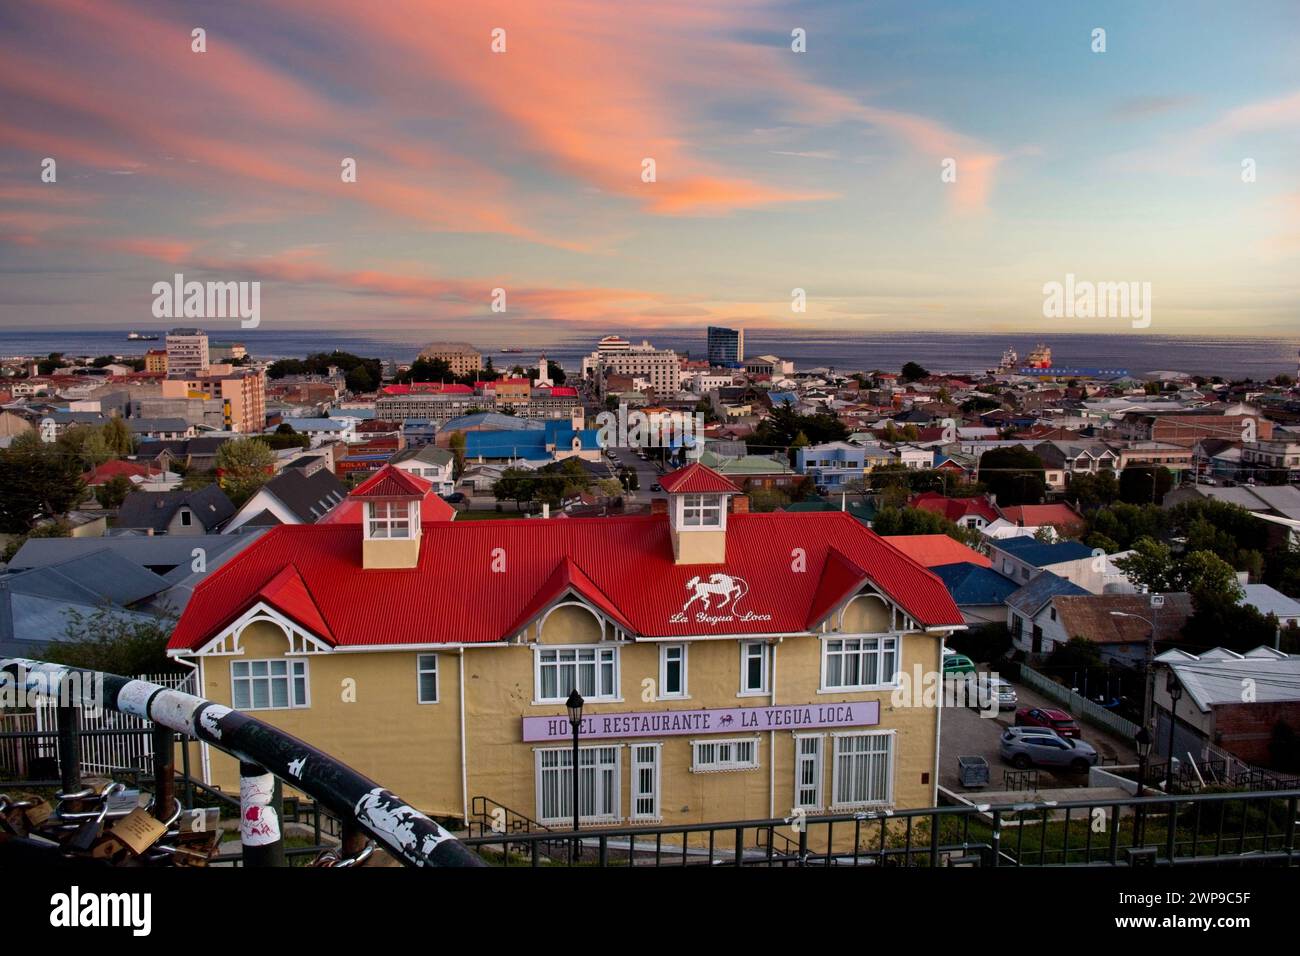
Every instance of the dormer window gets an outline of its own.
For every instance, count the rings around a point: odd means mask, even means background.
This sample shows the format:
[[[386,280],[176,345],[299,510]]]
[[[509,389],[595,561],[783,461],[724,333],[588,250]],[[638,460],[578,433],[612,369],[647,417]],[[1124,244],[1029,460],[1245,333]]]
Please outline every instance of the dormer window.
[[[682,519],[681,526],[685,528],[722,528],[722,516],[724,512],[724,496],[720,494],[683,494],[682,499]]]
[[[367,537],[373,539],[411,538],[413,536],[410,504],[405,500],[387,500],[367,501]]]

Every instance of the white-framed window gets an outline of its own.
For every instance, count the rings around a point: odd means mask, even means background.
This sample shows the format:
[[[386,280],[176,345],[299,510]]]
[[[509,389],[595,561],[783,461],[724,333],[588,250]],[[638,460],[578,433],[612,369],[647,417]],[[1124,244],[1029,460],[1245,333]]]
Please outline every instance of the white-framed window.
[[[820,810],[823,806],[823,753],[824,735],[795,735],[795,808]]]
[[[638,821],[657,820],[661,818],[660,799],[661,763],[660,759],[661,743],[633,743],[631,747],[631,819]]]
[[[668,644],[660,646],[659,698],[663,699],[670,698],[684,698],[688,696],[687,681],[687,644]]]
[[[723,496],[719,494],[683,494],[682,499],[682,527],[720,527],[722,522]]]
[[[434,654],[419,654],[417,660],[418,702],[422,704],[438,702],[439,687],[438,682],[438,656]]]
[[[380,500],[368,502],[369,513],[368,522],[368,537],[374,539],[405,538],[411,537],[409,507],[406,501],[387,501]]]
[[[834,734],[833,781],[833,808],[840,808],[889,803],[892,799],[892,761],[894,736],[892,732]]]
[[[193,524],[193,513],[187,509],[182,509],[180,512],[180,522],[182,527],[191,527]]]
[[[740,668],[741,674],[741,696],[767,694],[770,683],[770,649],[766,642],[744,642],[740,644],[741,656]]]
[[[610,700],[618,698],[618,650],[612,647],[580,646],[576,647],[537,647],[536,652],[536,673],[535,690],[537,702],[563,702],[575,688],[587,700]]]
[[[580,823],[617,822],[619,811],[619,783],[622,746],[602,746],[580,747],[578,780]],[[573,825],[573,757],[572,748],[536,749],[537,814],[539,822],[550,825]]]
[[[231,682],[232,704],[235,709],[242,710],[305,708],[309,706],[307,661],[279,658],[266,660],[235,660],[231,662]]]
[[[692,772],[715,772],[754,769],[758,767],[758,738],[744,738],[698,741],[691,741],[692,749]]]
[[[898,665],[898,639],[893,637],[830,638],[823,642],[823,690],[847,690],[892,685],[896,680]]]

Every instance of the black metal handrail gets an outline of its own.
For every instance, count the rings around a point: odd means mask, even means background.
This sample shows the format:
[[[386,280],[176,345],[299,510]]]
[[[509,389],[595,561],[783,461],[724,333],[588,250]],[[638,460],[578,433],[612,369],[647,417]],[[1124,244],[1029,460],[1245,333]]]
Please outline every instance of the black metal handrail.
[[[535,867],[543,862],[542,842],[579,840],[584,849],[581,862],[599,865],[859,866],[864,865],[904,866],[977,865],[987,866],[1142,865],[1180,866],[1227,862],[1300,866],[1296,835],[1300,789],[1257,793],[1209,793],[1018,804],[960,805],[919,809],[805,816],[798,821],[797,841],[783,852],[763,834],[792,825],[790,820],[774,819],[679,825],[659,825],[492,835],[465,840],[467,846],[501,846],[506,866],[522,857]]]
[[[402,864],[423,867],[461,867],[486,865],[482,859],[439,825],[388,790],[329,755],[287,733],[246,714],[217,703],[146,681],[33,660],[0,658],[0,672],[29,693],[57,694],[60,701],[60,761],[75,767],[77,707],[89,705],[150,720],[165,738],[159,751],[169,749],[173,731],[204,742],[240,759],[242,813],[262,811],[269,803],[269,794],[245,796],[243,783],[276,778],[305,793],[344,822],[344,845],[355,844],[357,836],[373,838]],[[167,771],[158,775],[169,789],[172,785],[171,752],[166,753]]]

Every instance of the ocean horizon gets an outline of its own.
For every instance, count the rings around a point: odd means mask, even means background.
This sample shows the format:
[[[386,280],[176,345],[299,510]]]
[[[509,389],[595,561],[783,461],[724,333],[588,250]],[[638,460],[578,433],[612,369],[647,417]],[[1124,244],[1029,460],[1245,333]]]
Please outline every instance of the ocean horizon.
[[[1057,366],[1124,368],[1138,378],[1159,370],[1261,380],[1296,372],[1300,336],[1259,338],[1218,336],[1074,333],[1045,334],[940,332],[846,332],[767,329],[745,331],[745,356],[772,354],[795,363],[796,371],[822,367],[845,371],[896,370],[911,360],[935,372],[980,372],[997,366],[1005,348],[1014,348],[1023,360],[1038,343],[1050,346]],[[282,329],[243,329],[228,327],[207,329],[212,343],[241,342],[257,358],[278,359],[337,349],[371,357],[409,363],[429,341],[469,340],[500,368],[535,363],[542,352],[569,372],[578,372],[582,358],[594,350],[600,335],[565,332],[548,341],[538,337],[527,343],[506,342],[484,335],[375,328],[364,332]],[[0,330],[0,357],[58,352],[73,356],[138,355],[163,343],[127,339],[127,329],[69,330]],[[705,330],[649,329],[617,331],[635,344],[644,340],[698,359],[705,355]],[[163,336],[166,330],[141,327],[135,331]]]

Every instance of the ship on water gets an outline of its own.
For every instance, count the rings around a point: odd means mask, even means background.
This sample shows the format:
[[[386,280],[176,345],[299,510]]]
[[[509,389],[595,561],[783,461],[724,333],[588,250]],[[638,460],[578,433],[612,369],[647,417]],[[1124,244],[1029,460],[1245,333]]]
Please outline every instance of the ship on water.
[[[127,338],[130,341],[156,341],[160,338],[158,334],[148,333],[141,333],[137,331],[132,331],[128,333]]]
[[[1040,343],[1031,351],[1026,362],[1026,367],[1033,368],[1050,368],[1053,366],[1051,349],[1047,345]]]

